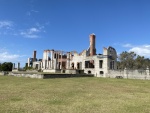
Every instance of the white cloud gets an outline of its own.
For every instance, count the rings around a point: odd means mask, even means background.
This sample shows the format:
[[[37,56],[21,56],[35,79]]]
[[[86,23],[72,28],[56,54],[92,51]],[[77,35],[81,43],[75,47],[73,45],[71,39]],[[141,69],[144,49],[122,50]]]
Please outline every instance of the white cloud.
[[[133,47],[134,47],[134,46],[128,43],[121,46],[125,47],[129,47],[127,48]]]
[[[1,57],[0,62],[7,62],[16,61],[20,56],[15,54],[11,54],[7,52],[4,52],[0,53],[0,59]]]
[[[14,23],[11,21],[4,20],[0,20],[0,35],[11,35],[14,29],[13,30],[14,26]]]
[[[1,48],[0,51],[0,62],[12,62],[17,61],[18,58],[22,56],[15,54],[13,54],[9,53],[5,48]]]
[[[45,26],[40,24],[37,22],[36,25],[38,28],[39,29],[41,30],[45,28]]]
[[[23,67],[26,61],[25,57],[27,56],[25,55],[13,54],[9,52],[4,48],[0,49],[0,63],[6,62],[10,62],[15,63],[20,62],[22,66]]]
[[[28,29],[24,31],[21,31],[20,35],[21,35],[27,38],[38,38],[38,36],[39,38],[38,33],[41,32],[38,28],[33,27],[33,28]]]
[[[138,55],[148,57],[150,57],[150,45],[147,44],[143,45],[137,45],[139,46],[135,45],[129,44],[125,44],[121,46],[128,48],[129,48],[129,52],[133,51],[134,52]]]
[[[8,29],[12,29],[10,28],[13,27],[13,22],[12,21],[8,21],[4,20],[5,21],[0,21],[0,28]]]
[[[10,21],[5,21],[7,20],[3,21],[0,20],[0,35],[7,35],[20,36],[20,35],[26,38],[38,38],[40,37],[40,33],[45,33],[46,31],[44,29],[46,24],[40,24],[37,22],[36,21],[35,25],[32,26],[35,26],[28,29],[21,29],[23,30],[16,29],[14,25],[15,25],[14,22]],[[39,11],[32,10],[32,11],[37,12]]]
[[[35,10],[31,10],[31,12],[39,13],[38,12],[40,11]]]
[[[128,51],[134,51],[136,54],[147,57],[150,57],[150,45],[143,45],[141,46],[137,46],[133,47]]]
[[[27,16],[31,16],[33,12],[34,13],[39,13],[39,11],[35,10],[29,10],[31,11],[27,11],[26,15],[27,13]]]

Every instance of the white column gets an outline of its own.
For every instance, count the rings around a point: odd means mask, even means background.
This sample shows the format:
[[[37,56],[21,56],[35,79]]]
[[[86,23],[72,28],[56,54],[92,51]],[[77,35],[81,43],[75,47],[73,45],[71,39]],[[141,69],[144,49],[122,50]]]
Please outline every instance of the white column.
[[[54,59],[54,69],[57,69],[57,61],[58,60]]]
[[[30,58],[28,58],[28,67],[30,67]]]
[[[60,69],[62,69],[62,58],[63,52],[61,52],[61,64]]]
[[[49,51],[47,51],[46,54],[46,59],[48,62]]]
[[[18,62],[17,68],[19,71],[20,67],[20,63]]]
[[[51,61],[48,61],[48,65],[49,63],[48,68],[49,70],[51,67],[50,63],[51,65]]]
[[[49,61],[47,59],[46,68],[47,70],[49,67]]]
[[[50,60],[49,63],[49,68],[52,69],[52,65],[51,61],[53,60]]]
[[[15,63],[13,63],[13,69],[15,69]]]
[[[66,65],[67,69],[70,69],[70,52],[68,52],[67,55],[67,67]]]
[[[43,63],[42,61],[40,67],[41,65],[41,70],[43,67]]]
[[[41,63],[39,63],[38,66],[38,70],[42,69],[39,67],[41,67]]]
[[[44,63],[44,69],[46,69],[46,67],[47,61],[45,59],[43,63]]]
[[[52,70],[54,66],[53,65],[54,52],[52,49],[51,54],[51,68]]]

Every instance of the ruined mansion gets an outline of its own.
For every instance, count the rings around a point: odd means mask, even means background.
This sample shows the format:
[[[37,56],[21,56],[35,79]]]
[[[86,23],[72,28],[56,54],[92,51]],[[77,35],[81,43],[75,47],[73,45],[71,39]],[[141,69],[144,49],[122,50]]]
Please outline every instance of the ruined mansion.
[[[80,53],[79,54],[75,51],[70,51],[70,52],[54,50],[55,49],[49,50],[44,50],[43,54],[43,58],[38,60],[36,57],[36,51],[33,52],[33,56],[32,58],[28,58],[27,66],[36,69],[43,71],[41,72],[57,73],[61,73],[76,74],[80,73],[93,74],[98,77],[105,77],[108,73],[109,70],[113,70],[117,68],[116,66],[117,60],[117,56],[116,51],[113,47],[109,46],[108,48],[103,47],[103,54],[98,54],[97,55],[95,46],[96,42],[96,36],[95,34],[91,34],[89,35],[90,43],[89,48],[84,50]]]

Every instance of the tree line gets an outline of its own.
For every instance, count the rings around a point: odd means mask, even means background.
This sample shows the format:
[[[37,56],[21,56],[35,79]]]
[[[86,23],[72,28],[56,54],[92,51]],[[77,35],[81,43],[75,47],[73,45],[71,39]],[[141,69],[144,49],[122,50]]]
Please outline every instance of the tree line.
[[[0,71],[12,71],[13,64],[10,62],[3,62],[5,63],[0,63]]]
[[[117,66],[118,69],[126,69],[124,68],[131,69],[146,69],[147,67],[150,68],[150,59],[149,58],[145,58],[144,56],[137,55],[136,53],[132,52],[123,51],[118,57]]]

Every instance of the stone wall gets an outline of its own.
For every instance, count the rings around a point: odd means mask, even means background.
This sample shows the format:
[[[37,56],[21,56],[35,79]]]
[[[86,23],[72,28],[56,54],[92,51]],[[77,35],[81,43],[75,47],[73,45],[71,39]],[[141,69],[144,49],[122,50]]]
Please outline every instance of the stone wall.
[[[123,70],[109,70],[106,76],[106,77],[115,78],[119,76],[124,77],[122,78],[136,79],[145,79],[150,80],[150,73],[149,69],[143,70],[131,70],[125,69]]]
[[[36,73],[31,73],[25,72],[27,73],[23,72],[16,72],[18,73],[14,72],[11,72],[7,75],[12,76],[21,77],[36,78],[42,79],[49,78],[61,78],[76,77],[94,77],[94,75],[90,74],[91,75],[87,74],[64,74],[66,73],[62,74],[54,74],[56,73],[52,74],[47,74],[49,73],[46,74],[42,73],[44,74]]]
[[[8,75],[9,72],[4,71],[0,71],[0,75]]]
[[[11,72],[7,75],[11,76],[22,77],[36,78],[39,78],[41,79],[45,76],[43,74],[31,73],[20,73],[22,72],[16,73]]]

